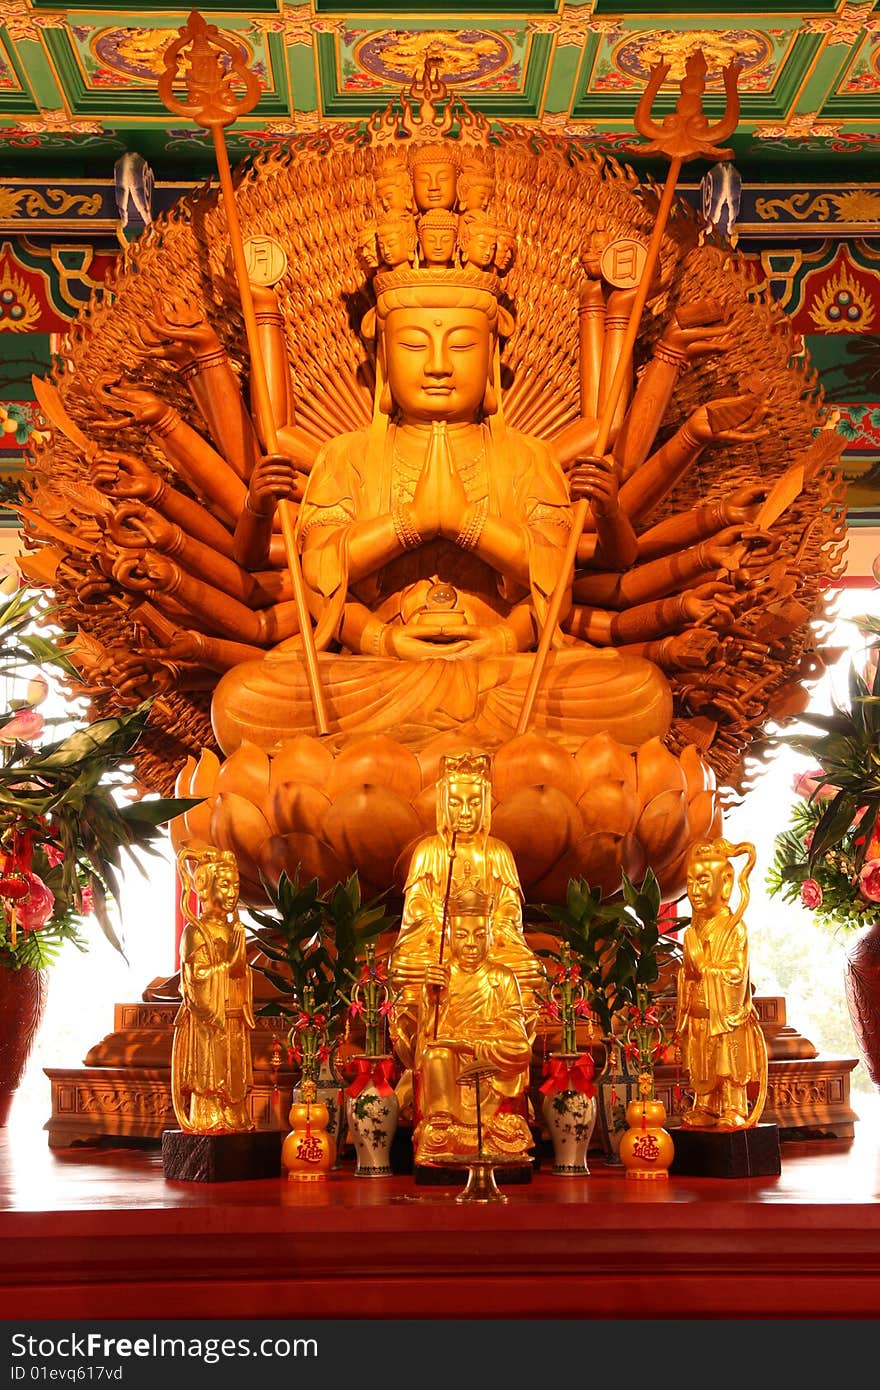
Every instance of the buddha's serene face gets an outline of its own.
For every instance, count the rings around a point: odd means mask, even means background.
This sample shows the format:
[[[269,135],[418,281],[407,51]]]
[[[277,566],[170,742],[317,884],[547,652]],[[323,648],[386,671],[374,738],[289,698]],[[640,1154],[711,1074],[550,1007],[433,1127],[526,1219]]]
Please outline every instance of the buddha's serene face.
[[[474,971],[485,961],[488,955],[490,938],[488,924],[485,918],[477,916],[463,917],[451,917],[449,924],[449,946],[452,959],[464,971]]]
[[[409,182],[405,175],[399,178],[389,177],[376,179],[376,192],[381,208],[386,212],[402,212],[408,209],[410,202],[410,191]]]
[[[436,266],[447,266],[453,260],[456,238],[456,230],[454,225],[432,225],[424,221],[419,226],[419,242],[423,260],[425,264]]]
[[[461,204],[465,210],[475,211],[488,209],[493,189],[493,184],[491,180],[477,177],[463,180],[459,195]]]
[[[413,168],[412,179],[413,191],[419,211],[426,211],[435,208],[452,209],[456,198],[457,182],[457,173],[453,163],[445,161],[422,163]]]
[[[687,883],[688,897],[695,908],[704,909],[716,906],[728,899],[732,888],[732,878],[728,866],[706,859],[697,858],[688,872]]]
[[[504,273],[511,264],[513,252],[513,238],[508,232],[498,232],[495,253],[495,265],[498,272]]]
[[[386,265],[394,267],[404,264],[410,260],[412,255],[412,238],[410,229],[403,219],[381,223],[377,229],[376,242],[380,257]]]
[[[391,310],[385,324],[384,334],[388,380],[392,395],[405,420],[420,422],[441,420],[453,423],[475,420],[485,392],[491,355],[491,340],[488,320],[480,310],[452,308],[408,308]]]
[[[467,261],[481,268],[486,268],[492,263],[496,244],[496,233],[491,224],[476,224],[469,229],[465,244],[465,253]]]
[[[483,829],[486,816],[486,792],[482,782],[464,779],[460,780],[452,779],[441,788],[446,822],[449,829],[456,832],[460,838],[471,838]]]

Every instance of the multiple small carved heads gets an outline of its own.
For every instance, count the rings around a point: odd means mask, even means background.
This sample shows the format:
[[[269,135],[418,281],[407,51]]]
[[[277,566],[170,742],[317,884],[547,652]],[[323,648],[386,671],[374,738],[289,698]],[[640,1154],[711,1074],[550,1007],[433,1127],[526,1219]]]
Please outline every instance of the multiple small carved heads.
[[[368,269],[385,273],[400,269],[459,269],[466,267],[489,274],[504,274],[513,259],[513,238],[495,208],[495,181],[490,149],[446,140],[430,140],[380,152],[375,177],[375,195],[371,218],[365,230],[360,252]]]

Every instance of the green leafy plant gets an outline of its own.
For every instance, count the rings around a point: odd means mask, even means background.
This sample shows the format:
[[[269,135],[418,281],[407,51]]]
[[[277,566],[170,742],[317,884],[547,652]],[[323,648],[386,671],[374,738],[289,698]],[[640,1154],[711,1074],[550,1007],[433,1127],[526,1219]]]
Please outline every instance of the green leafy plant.
[[[649,987],[658,980],[661,964],[659,955],[661,892],[655,875],[648,869],[639,888],[624,873],[620,898],[604,899],[600,887],[591,887],[584,878],[571,879],[567,885],[566,905],[542,904],[538,908],[552,924],[569,956],[580,967],[580,977],[588,992],[589,1005],[606,1037],[612,1036],[615,1018],[627,1007],[638,1007],[640,986]],[[562,952],[544,949],[540,954],[562,962]]]
[[[775,838],[774,860],[766,880],[769,893],[790,902],[799,900],[825,923],[855,928],[875,919],[880,898],[880,838],[877,821],[880,814],[880,665],[868,679],[851,662],[848,683],[848,706],[835,702],[830,715],[808,713],[799,717],[818,731],[781,736],[781,741],[816,760],[817,767],[794,782],[802,797],[792,808],[790,825]],[[872,631],[868,620],[858,620],[864,632]]]
[[[301,883],[298,870],[292,879],[283,872],[276,886],[263,879],[263,887],[271,906],[265,909],[248,908],[246,928],[265,959],[256,958],[251,963],[279,993],[258,1009],[263,1016],[280,1017],[291,1027],[302,1013],[305,999],[310,998],[312,1011],[322,1016],[330,1044],[338,1038],[347,1005],[350,980],[357,977],[365,948],[398,920],[387,912],[383,895],[364,903],[357,873],[322,894],[317,878]]]
[[[47,669],[75,678],[76,673],[61,645],[64,635],[34,629],[52,619],[52,609],[38,592],[20,589],[0,601],[0,674],[11,692],[24,681],[24,699],[10,693],[0,723],[0,966],[43,968],[53,963],[65,941],[86,950],[81,930],[85,918],[94,913],[110,943],[123,952],[108,911],[108,899],[120,900],[119,874],[125,857],[145,872],[137,853],[157,851],[162,824],[194,805],[196,800],[167,798],[125,799],[130,781],[129,756],[148,722],[151,700],[122,715],[85,724],[55,742],[39,744],[47,726],[77,722],[75,713],[48,720],[36,710],[48,692]]]

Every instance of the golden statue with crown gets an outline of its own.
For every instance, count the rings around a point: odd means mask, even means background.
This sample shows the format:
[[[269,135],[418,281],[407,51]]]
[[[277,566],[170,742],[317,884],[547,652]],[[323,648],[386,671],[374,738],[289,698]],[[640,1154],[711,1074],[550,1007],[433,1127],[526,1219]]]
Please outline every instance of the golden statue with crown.
[[[263,153],[228,186],[227,207],[209,190],[184,199],[128,249],[112,284],[72,326],[55,379],[40,386],[55,436],[35,449],[22,508],[28,577],[53,589],[94,716],[156,696],[136,767],[143,788],[205,798],[173,826],[175,848],[214,846],[235,851],[244,902],[257,904],[284,869],[333,883],[357,868],[366,891],[405,887],[418,941],[412,849],[437,824],[437,774],[444,756],[491,756],[493,828],[510,853],[495,859],[491,933],[509,946],[512,897],[559,901],[574,874],[610,892],[651,864],[667,897],[683,891],[688,847],[720,831],[719,784],[742,788],[765,724],[803,708],[804,682],[820,674],[824,589],[842,567],[844,529],[839,447],[814,379],[797,360],[786,319],[681,203],[659,217],[657,190],[560,135],[490,124],[445,89],[435,53],[412,85],[361,130],[338,125]],[[216,31],[196,16],[168,49],[164,100],[182,111],[175,66],[187,57],[203,123],[229,124],[229,83],[260,93],[236,49],[207,83]],[[690,59],[678,111],[654,126],[648,104],[636,123],[647,133],[696,130],[700,152],[733,126],[701,117],[702,69]]]
[[[489,757],[467,752],[442,758],[437,789],[437,833],[420,840],[413,852],[406,884],[401,928],[391,958],[391,979],[395,989],[391,1035],[405,1071],[398,1088],[400,1100],[412,1115],[415,1164],[441,1164],[445,1157],[482,1153],[525,1156],[532,1145],[527,1108],[530,1063],[538,1012],[535,991],[543,979],[541,964],[524,939],[521,888],[510,848],[490,835],[491,769]],[[480,1072],[483,1083],[479,1104],[481,1132],[477,1140],[477,1097],[468,1070]]]

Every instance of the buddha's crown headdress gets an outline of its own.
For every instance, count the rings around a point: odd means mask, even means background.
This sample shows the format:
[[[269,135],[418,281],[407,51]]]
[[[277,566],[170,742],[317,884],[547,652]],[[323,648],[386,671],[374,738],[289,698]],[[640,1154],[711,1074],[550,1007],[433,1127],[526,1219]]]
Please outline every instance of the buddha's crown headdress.
[[[364,259],[376,271],[374,285],[380,322],[394,308],[457,302],[485,311],[494,322],[501,275],[512,258],[512,239],[495,208],[494,165],[488,120],[451,94],[439,75],[443,54],[430,49],[422,72],[382,111],[368,121],[368,137],[375,152],[373,210],[374,222],[364,241]],[[392,219],[398,234],[388,235]]]
[[[491,760],[490,755],[467,752],[460,755],[443,755],[440,760],[440,780],[489,782],[491,778]]]
[[[477,917],[484,918],[488,921],[491,917],[494,906],[494,896],[486,892],[477,885],[472,883],[465,886],[458,892],[451,895],[449,900],[448,913],[448,918],[467,917]]]

